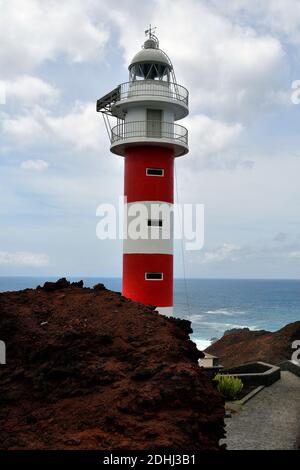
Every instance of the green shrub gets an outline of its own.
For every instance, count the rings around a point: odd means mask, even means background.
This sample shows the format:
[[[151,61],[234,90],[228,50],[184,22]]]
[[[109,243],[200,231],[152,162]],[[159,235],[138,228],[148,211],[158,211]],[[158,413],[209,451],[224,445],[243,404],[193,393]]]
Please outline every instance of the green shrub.
[[[213,380],[216,382],[218,391],[223,395],[225,399],[234,400],[239,394],[242,390],[243,389],[243,385],[242,381],[238,378],[228,375],[216,374],[216,375]]]

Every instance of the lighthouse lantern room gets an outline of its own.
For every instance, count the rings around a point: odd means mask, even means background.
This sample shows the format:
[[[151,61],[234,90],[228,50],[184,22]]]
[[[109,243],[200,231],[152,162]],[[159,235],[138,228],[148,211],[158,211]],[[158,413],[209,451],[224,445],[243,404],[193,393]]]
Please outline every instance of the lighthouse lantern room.
[[[188,91],[182,86],[177,84],[174,70],[168,55],[159,48],[159,42],[151,26],[146,32],[147,38],[142,48],[133,58],[129,66],[129,81],[121,84],[97,101],[97,111],[103,113],[104,119],[111,141],[111,152],[125,157],[124,195],[125,199],[125,226],[127,231],[133,216],[135,204],[142,204],[146,209],[144,226],[147,233],[139,237],[127,232],[123,242],[123,269],[122,292],[124,296],[141,303],[155,305],[160,312],[169,315],[173,313],[173,219],[172,214],[174,187],[174,158],[188,154],[188,133],[186,128],[175,122],[188,115]],[[152,215],[151,206],[161,204],[169,208],[168,216],[159,214],[156,219]],[[117,117],[117,124],[111,128],[109,116]],[[168,237],[161,237],[160,233],[169,233]]]

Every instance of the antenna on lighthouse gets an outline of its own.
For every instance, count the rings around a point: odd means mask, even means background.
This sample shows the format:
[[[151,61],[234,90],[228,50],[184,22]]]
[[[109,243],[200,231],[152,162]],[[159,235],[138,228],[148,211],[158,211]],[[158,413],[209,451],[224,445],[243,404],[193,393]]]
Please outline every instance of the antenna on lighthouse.
[[[152,27],[151,23],[149,26],[149,29],[145,30],[145,34],[146,36],[148,35],[150,39],[153,37],[157,37],[154,34],[155,30],[156,32],[157,27]]]
[[[152,25],[150,24],[148,29],[145,30],[145,36],[148,36],[148,40],[145,42],[144,47],[145,48],[159,48],[159,41],[156,35],[154,34],[157,28],[158,27],[152,27]]]

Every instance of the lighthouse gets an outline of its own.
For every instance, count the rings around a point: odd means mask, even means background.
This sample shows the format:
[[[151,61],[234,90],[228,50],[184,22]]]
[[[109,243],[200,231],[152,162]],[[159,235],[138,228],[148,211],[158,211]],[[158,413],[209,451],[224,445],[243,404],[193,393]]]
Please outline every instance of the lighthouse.
[[[123,265],[122,294],[135,301],[156,306],[158,312],[172,316],[173,308],[173,241],[174,159],[188,153],[188,130],[177,122],[188,115],[188,90],[177,83],[173,66],[169,57],[159,46],[159,42],[151,26],[145,33],[147,37],[141,49],[133,58],[129,66],[129,81],[122,83],[97,101],[97,111],[102,113],[110,138],[112,153],[124,157],[124,214],[125,236],[123,242]],[[137,208],[141,208],[142,223],[134,225]],[[117,119],[116,125],[111,127],[110,116]],[[159,211],[159,206],[165,209]]]

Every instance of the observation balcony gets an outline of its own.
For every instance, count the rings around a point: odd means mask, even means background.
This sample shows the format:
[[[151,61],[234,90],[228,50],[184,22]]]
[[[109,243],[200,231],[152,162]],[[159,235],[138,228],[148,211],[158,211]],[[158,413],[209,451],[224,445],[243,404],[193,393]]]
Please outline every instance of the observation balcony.
[[[136,80],[129,82],[122,83],[115,89],[117,92],[115,99],[111,106],[111,114],[122,119],[128,107],[143,103],[147,106],[153,107],[158,106],[163,108],[164,106],[174,112],[175,120],[181,119],[188,115],[188,108],[189,94],[186,88],[176,83],[160,80],[155,80],[150,79],[146,80]]]
[[[173,149],[175,158],[187,154],[188,152],[188,132],[186,128],[180,125],[174,123],[148,120],[146,121],[121,122],[111,130],[111,151],[116,154],[124,156],[126,147],[147,144],[145,145],[161,146],[171,148]]]

